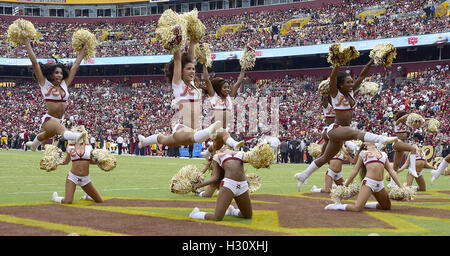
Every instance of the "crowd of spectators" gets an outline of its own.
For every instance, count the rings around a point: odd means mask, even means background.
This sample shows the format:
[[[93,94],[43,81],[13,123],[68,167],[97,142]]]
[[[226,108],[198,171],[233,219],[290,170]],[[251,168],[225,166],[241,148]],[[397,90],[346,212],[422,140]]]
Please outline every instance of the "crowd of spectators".
[[[170,134],[173,118],[177,111],[171,107],[173,98],[170,86],[166,82],[157,80],[143,81],[137,86],[128,82],[112,82],[106,79],[101,82],[71,87],[69,101],[64,115],[66,127],[82,123],[101,148],[108,143],[108,148],[116,142],[118,136],[122,135],[128,153],[135,153],[138,134],[148,135],[158,133]],[[403,73],[386,72],[371,75],[368,79],[381,85],[379,93],[372,98],[362,95],[358,97],[352,125],[354,127],[380,134],[393,134],[393,115],[400,110],[418,113],[426,118],[435,118],[440,121],[441,127],[439,133],[429,133],[424,129],[411,130],[411,137],[413,142],[440,148],[449,144],[450,116],[449,96],[450,76],[449,66],[447,65],[410,74],[407,78]],[[278,97],[280,104],[276,106],[279,113],[279,137],[281,141],[297,141],[299,145],[307,145],[320,140],[320,132],[323,126],[323,118],[317,86],[325,77],[302,76],[294,77],[285,77],[252,81],[247,78],[238,95],[247,100],[250,96],[259,99],[267,99],[267,113],[274,113],[270,103],[273,98]],[[0,87],[0,102],[2,106],[0,114],[0,125],[2,132],[7,134],[9,148],[24,148],[24,142],[31,140],[39,133],[41,117],[45,114],[45,105],[38,87],[34,81],[18,81],[16,87]],[[263,133],[260,125],[257,133],[250,132],[248,120],[249,110],[247,111],[245,131],[233,131],[233,136],[249,141],[245,147],[253,147],[252,138]],[[163,147],[165,154],[169,152],[169,148]],[[202,114],[207,115],[208,110],[204,110]],[[243,107],[235,106],[235,110]],[[147,154],[153,151],[149,148]]]
[[[340,41],[352,41],[385,38],[433,33],[448,32],[450,27],[450,16],[434,17],[433,10],[439,1],[421,0],[404,1],[400,0],[373,0],[364,2],[354,1],[346,1],[342,3],[330,4],[317,9],[301,8],[293,8],[286,10],[250,10],[239,15],[229,14],[200,17],[207,29],[207,34],[203,40],[209,43],[213,52],[221,51],[242,50],[247,43],[258,49],[330,43]],[[41,36],[34,44],[36,56],[43,58],[50,58],[54,56],[59,58],[76,57],[71,45],[71,38],[76,29],[83,28],[88,29],[95,34],[99,42],[96,57],[127,56],[142,56],[167,54],[156,39],[155,33],[157,26],[157,19],[149,19],[145,21],[134,21],[125,23],[115,22],[69,23],[53,22],[34,24]],[[13,47],[5,40],[0,40],[0,55],[5,57],[18,58],[27,58],[24,47]],[[308,17],[312,19],[303,27],[293,27],[284,36],[280,32],[282,24],[296,17]],[[387,11],[378,17],[361,19],[360,12],[375,7]],[[229,24],[244,24],[244,27],[233,33],[229,32],[217,36],[216,31],[220,30],[221,26]],[[0,18],[0,39],[6,39],[7,30],[10,23]],[[431,8],[429,13],[424,11],[427,7]]]

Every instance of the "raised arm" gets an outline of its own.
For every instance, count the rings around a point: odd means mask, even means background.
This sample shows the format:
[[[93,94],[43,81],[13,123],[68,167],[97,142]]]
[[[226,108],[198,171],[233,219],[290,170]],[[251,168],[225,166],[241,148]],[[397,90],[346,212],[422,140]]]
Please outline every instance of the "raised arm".
[[[359,75],[353,86],[353,91],[357,91],[360,86],[362,82],[367,76],[374,61],[372,58],[366,65]]]
[[[174,54],[173,56],[174,66],[172,82],[178,85],[181,83],[182,77],[182,70],[181,55],[181,51],[179,50],[177,50]]]
[[[403,188],[403,186],[400,182],[398,178],[397,173],[393,168],[389,160],[390,159],[386,159],[385,166],[385,168],[388,172],[391,177],[397,185],[401,188]]]
[[[24,41],[27,51],[28,56],[31,61],[33,69],[36,79],[40,85],[44,85],[46,79],[43,74],[39,64],[32,48],[30,40],[28,38],[24,40]]]
[[[84,45],[82,49],[78,55],[75,61],[75,62],[71,68],[68,76],[65,81],[67,86],[70,86],[78,70],[81,63],[81,62],[85,56],[86,50],[86,45]]]
[[[236,83],[234,85],[230,93],[231,98],[236,96],[239,89],[242,84],[243,81],[245,76],[245,69],[241,69],[239,76]]]
[[[358,173],[360,168],[361,167],[363,162],[362,158],[358,155],[358,159],[352,171],[347,179],[344,184],[344,186],[348,186],[351,183]]]
[[[203,74],[204,80],[206,84],[206,88],[210,97],[213,97],[215,93],[215,92],[211,83],[208,72],[207,67],[206,65],[203,65]]]
[[[192,60],[193,61],[194,61],[196,56],[195,53],[195,47],[198,42],[191,40],[189,42],[188,50],[188,54],[191,56]]]
[[[329,94],[332,98],[336,97],[337,93],[338,93],[337,82],[337,75],[339,71],[339,67],[338,66],[334,66],[330,77]]]

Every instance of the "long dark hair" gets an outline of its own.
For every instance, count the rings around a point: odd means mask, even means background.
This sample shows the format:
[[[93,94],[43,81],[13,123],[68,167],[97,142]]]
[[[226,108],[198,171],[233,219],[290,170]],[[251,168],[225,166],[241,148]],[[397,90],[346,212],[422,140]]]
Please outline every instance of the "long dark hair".
[[[361,180],[363,180],[365,178],[367,171],[367,170],[364,164],[362,164],[359,171],[359,175]],[[357,152],[355,157],[357,158],[361,155],[360,154],[363,150],[367,150],[367,146],[363,143]]]
[[[340,92],[341,90],[341,84],[345,82],[345,78],[348,76],[349,76],[351,75],[347,73],[342,71],[339,71],[337,75],[337,87]]]
[[[213,78],[211,81],[211,83],[215,92],[218,94],[216,95],[223,96],[221,93],[221,89],[227,82],[224,78],[220,77],[216,77],[218,78]]]
[[[172,83],[173,76],[174,72],[174,59],[172,59],[169,63],[165,65],[164,70],[163,70],[168,81],[168,82]],[[184,52],[181,57],[182,70],[184,68],[186,64],[190,63],[194,63],[194,59],[186,52]]]
[[[407,111],[401,110],[399,111],[395,114],[394,119],[396,121],[403,116],[407,114]]]
[[[58,67],[62,69],[63,79],[64,81],[69,75],[69,67],[60,62],[56,61],[56,63],[49,63],[45,64],[39,63],[40,68],[44,77],[47,77],[45,78],[49,81],[53,80],[51,78],[52,73],[56,70],[54,69],[58,68]],[[35,80],[37,80],[36,75],[33,71],[33,75],[32,75]]]

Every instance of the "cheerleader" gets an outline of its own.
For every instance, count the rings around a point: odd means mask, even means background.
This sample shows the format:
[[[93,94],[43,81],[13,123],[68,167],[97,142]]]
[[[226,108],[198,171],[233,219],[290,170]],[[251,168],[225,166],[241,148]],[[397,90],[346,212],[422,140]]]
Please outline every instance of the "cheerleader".
[[[435,169],[433,166],[427,163],[424,152],[420,149],[416,151],[415,164],[416,169],[418,177],[414,177],[409,171],[406,178],[406,182],[407,186],[411,186],[414,179],[418,185],[418,187],[414,187],[418,191],[426,191],[426,183],[423,176],[423,168],[428,168]],[[396,172],[399,173],[409,166],[412,153],[409,153],[405,164]]]
[[[404,188],[398,179],[397,174],[393,169],[385,152],[379,151],[373,142],[364,142],[357,156],[357,161],[349,177],[345,182],[344,186],[348,187],[359,172],[362,179],[362,184],[355,204],[342,204],[336,203],[327,205],[324,210],[334,210],[355,211],[357,212],[362,211],[363,208],[374,209],[390,210],[391,204],[388,194],[384,188],[383,177],[384,168],[386,169],[391,177],[400,188]],[[368,198],[372,195],[376,198],[377,202],[367,202]]]
[[[219,173],[223,172],[224,178],[221,180],[219,192],[214,213],[202,212],[196,206],[188,217],[195,219],[203,219],[217,221],[221,221],[225,215],[230,216],[234,216],[244,218],[252,218],[252,207],[249,195],[249,187],[243,166],[244,163],[249,163],[255,168],[267,168],[273,163],[275,159],[273,155],[272,150],[268,144],[259,144],[249,152],[235,151],[225,149],[218,151],[214,154],[212,164],[213,172]],[[233,198],[239,209],[235,209],[231,204]]]
[[[208,159],[206,164],[203,170],[202,169],[202,174],[203,174],[209,169],[211,169],[211,174],[210,178],[200,183],[197,183],[193,185],[194,192],[195,191],[196,191],[200,188],[207,186],[206,190],[199,192],[195,192],[196,196],[197,195],[201,197],[205,197],[208,198],[212,197],[216,189],[219,189],[220,183],[220,181],[224,178],[223,173],[220,168],[212,168],[212,158],[211,158],[209,159]]]
[[[323,143],[320,156],[323,155],[323,154],[328,143],[328,138],[326,135],[326,127],[327,127],[335,122],[335,112],[331,102],[331,99],[329,95],[323,95],[322,98],[322,104],[321,104],[324,117],[325,126],[322,132],[322,138],[324,142]]]
[[[243,159],[243,152],[227,151],[225,151],[214,155],[212,164],[213,172],[218,172],[223,171],[224,177],[220,184],[219,192],[214,213],[201,212],[196,206],[190,214],[190,218],[212,220],[217,221],[221,221],[225,215],[235,216],[245,218],[252,218],[252,207],[249,194],[248,185],[243,167],[244,160]],[[234,199],[239,209],[235,209],[231,204],[233,199]]]
[[[409,152],[409,156],[410,164],[409,173],[416,178],[419,178],[416,169],[416,157],[417,147],[407,143],[407,136],[408,128],[406,124],[406,121],[408,117],[408,113],[405,111],[398,111],[394,117],[394,130],[395,134],[398,139],[393,145],[394,154],[393,161],[393,169],[398,172],[401,162],[404,156],[405,152]],[[393,182],[391,181],[390,185],[392,186]]]
[[[189,47],[188,52],[183,53],[179,50],[175,51],[172,59],[165,67],[165,74],[172,87],[175,98],[175,103],[178,107],[181,118],[180,122],[173,126],[171,135],[155,134],[148,137],[141,135],[138,136],[139,141],[138,146],[140,148],[153,144],[161,144],[173,147],[184,145],[191,145],[195,143],[201,143],[209,139],[214,140],[217,135],[217,130],[222,127],[221,121],[217,121],[205,129],[200,129],[199,125],[200,121],[202,93],[200,89],[196,87],[194,83],[195,75],[195,61],[193,57],[195,54],[195,46],[196,42],[191,41]]]
[[[329,161],[334,156],[338,153],[345,141],[352,140],[360,140],[366,142],[370,142],[386,144],[395,142],[398,138],[394,137],[387,137],[351,128],[350,125],[353,114],[353,109],[356,104],[354,97],[358,90],[362,82],[367,75],[373,62],[372,58],[361,72],[356,81],[354,82],[352,77],[348,74],[344,72],[339,72],[339,67],[335,66],[332,71],[330,78],[329,93],[332,105],[335,112],[335,122],[328,126],[324,135],[329,139],[323,154],[312,162],[305,171],[297,173],[293,176],[298,180],[298,191],[301,191],[301,188],[306,179],[314,172]]]
[[[348,153],[348,151],[343,148],[340,152],[329,161],[329,166],[326,172],[325,177],[325,187],[323,188],[318,188],[314,185],[312,189],[311,188],[311,192],[324,193],[330,193],[333,185],[333,181],[336,185],[343,185],[344,181],[342,174],[342,170],[343,162],[346,158],[347,159],[353,164],[355,163],[355,159]]]
[[[92,157],[92,153],[93,149],[86,136],[82,144],[79,145],[74,143],[74,141],[70,141],[67,150],[66,158],[62,165],[66,165],[72,162],[72,167],[67,176],[65,188],[65,197],[59,197],[57,192],[54,192],[52,196],[52,201],[63,204],[70,204],[73,202],[74,192],[79,185],[86,194],[82,199],[92,200],[98,203],[104,202],[100,194],[93,184],[90,178],[89,171],[90,164],[97,164]],[[81,125],[73,128],[72,130],[79,132],[86,132],[85,128]]]
[[[24,41],[28,55],[31,61],[33,69],[33,76],[38,82],[43,97],[46,103],[47,112],[41,119],[41,128],[43,131],[36,136],[34,140],[26,143],[26,146],[35,151],[43,141],[51,138],[56,135],[60,135],[65,139],[75,141],[76,143],[80,143],[85,140],[87,134],[86,132],[78,133],[67,130],[62,123],[63,119],[64,111],[66,107],[69,96],[68,88],[71,84],[80,65],[82,60],[85,56],[86,50],[86,46],[83,47],[70,70],[64,65],[58,62],[54,64],[46,64],[38,63],[37,59],[34,53],[29,39],[25,39]]]
[[[245,76],[245,69],[242,69],[236,82],[231,88],[230,84],[223,78],[219,77],[214,78],[210,81],[207,68],[207,66],[203,64],[203,74],[206,85],[206,89],[210,98],[211,105],[211,109],[213,110],[215,121],[222,121],[222,129],[228,129],[230,121],[230,114],[233,109],[233,105],[232,98],[235,98],[240,87],[241,86]]]

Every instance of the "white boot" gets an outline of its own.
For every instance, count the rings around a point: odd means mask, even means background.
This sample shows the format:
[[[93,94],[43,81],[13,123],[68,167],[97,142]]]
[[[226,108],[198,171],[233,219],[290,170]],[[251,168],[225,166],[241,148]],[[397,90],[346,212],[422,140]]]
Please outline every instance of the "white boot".
[[[59,197],[57,192],[54,192],[52,195],[52,201],[59,203],[62,203],[62,201],[64,197]]]

